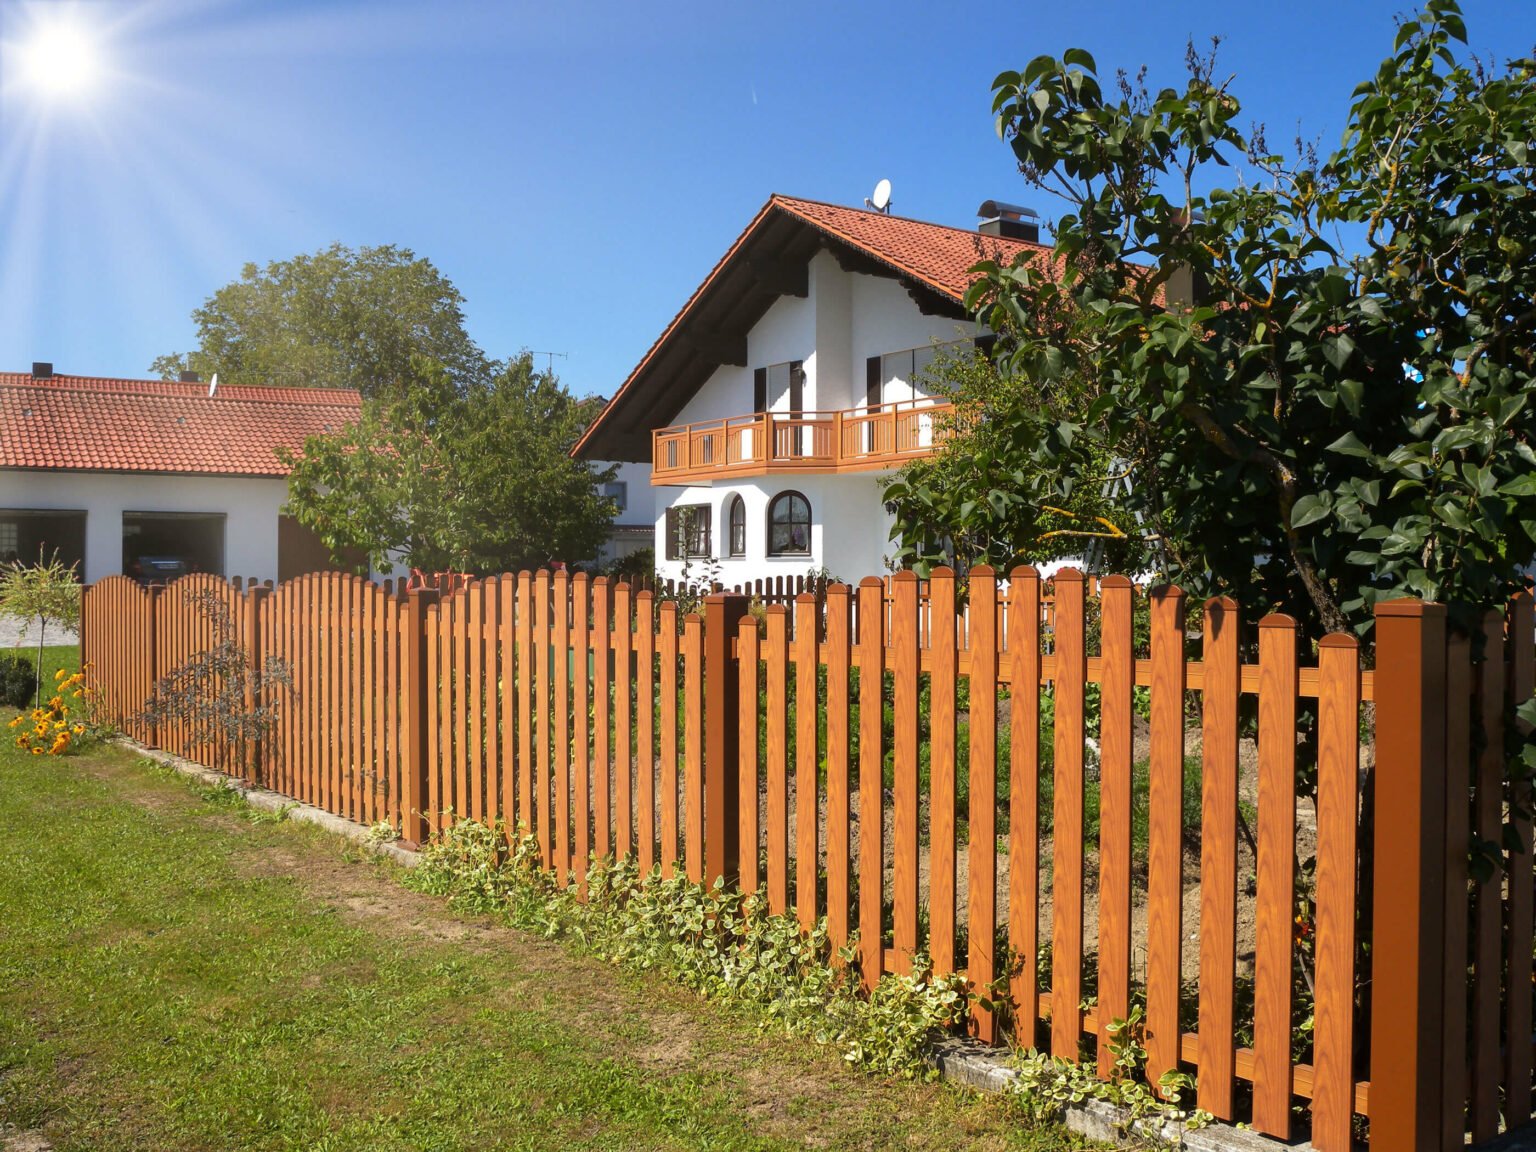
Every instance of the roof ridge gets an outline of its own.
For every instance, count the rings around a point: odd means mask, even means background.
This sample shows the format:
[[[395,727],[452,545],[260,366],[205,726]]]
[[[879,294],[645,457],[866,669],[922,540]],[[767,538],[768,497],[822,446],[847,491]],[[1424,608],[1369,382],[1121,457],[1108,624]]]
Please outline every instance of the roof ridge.
[[[361,394],[352,388],[331,388],[309,385],[270,385],[222,384],[216,397],[206,396],[207,382],[84,376],[60,374],[46,378],[38,378],[26,373],[0,372],[0,387],[48,392],[69,391],[95,394],[190,400],[222,398],[260,404],[297,403],[315,407],[353,407],[361,403]],[[299,397],[277,397],[273,393],[300,393]]]
[[[873,218],[898,221],[973,237],[980,236],[992,241],[999,241],[1024,247],[1050,251],[1054,246],[1038,241],[1029,241],[1013,237],[997,236],[980,232],[976,229],[924,220],[917,218],[890,214],[863,207],[777,193],[772,193],[769,200],[785,204],[807,204],[842,211],[856,212]]]

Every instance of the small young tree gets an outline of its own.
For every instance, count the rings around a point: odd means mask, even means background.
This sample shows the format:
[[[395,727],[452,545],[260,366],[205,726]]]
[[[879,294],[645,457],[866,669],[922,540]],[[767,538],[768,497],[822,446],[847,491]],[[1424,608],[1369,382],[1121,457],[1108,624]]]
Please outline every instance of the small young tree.
[[[135,720],[146,725],[182,724],[193,742],[229,750],[235,764],[246,765],[255,749],[262,746],[274,728],[284,696],[292,691],[290,667],[278,657],[268,656],[258,668],[251,668],[249,651],[239,642],[227,604],[215,591],[188,593],[186,602],[211,624],[215,643],[171,671],[159,681]]]
[[[56,551],[51,558],[45,558],[40,548],[37,564],[11,563],[0,576],[0,614],[22,619],[22,636],[35,618],[39,622],[34,703],[41,698],[43,652],[49,623],[58,623],[69,629],[78,629],[81,612],[81,587],[74,566],[63,564]]]

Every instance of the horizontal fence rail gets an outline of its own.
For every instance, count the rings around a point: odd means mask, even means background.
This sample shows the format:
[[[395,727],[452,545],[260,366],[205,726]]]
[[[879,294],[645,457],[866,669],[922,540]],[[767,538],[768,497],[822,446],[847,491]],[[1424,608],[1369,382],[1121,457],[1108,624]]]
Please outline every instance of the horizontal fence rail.
[[[1292,618],[1244,619],[1237,603],[1063,570],[1048,582],[1026,567],[1003,580],[981,567],[961,579],[947,572],[703,595],[658,590],[560,571],[446,581],[437,589],[382,586],[339,573],[310,574],[275,588],[192,575],[155,590],[112,576],[86,591],[82,641],[105,712],[136,737],[363,824],[383,823],[416,844],[463,818],[503,824],[534,837],[543,866],[580,889],[592,859],[632,856],[643,871],[737,884],[808,927],[824,919],[834,947],[855,943],[864,982],[924,968],[963,974],[994,1008],[975,1007],[970,1030],[1113,1071],[1110,1026],[1142,1008],[1148,1079],[1194,1073],[1198,1107],[1271,1136],[1341,1152],[1365,1137],[1380,1149],[1458,1147],[1530,1121],[1533,933],[1528,781],[1505,752],[1515,704],[1532,695],[1536,632],[1529,595],[1484,616],[1475,638],[1448,633],[1444,607],[1407,600],[1378,606],[1373,670],[1348,634],[1305,644]],[[246,764],[183,724],[149,725],[138,714],[156,681],[219,639],[209,607],[216,604],[253,668],[274,657],[289,671],[272,732]]]

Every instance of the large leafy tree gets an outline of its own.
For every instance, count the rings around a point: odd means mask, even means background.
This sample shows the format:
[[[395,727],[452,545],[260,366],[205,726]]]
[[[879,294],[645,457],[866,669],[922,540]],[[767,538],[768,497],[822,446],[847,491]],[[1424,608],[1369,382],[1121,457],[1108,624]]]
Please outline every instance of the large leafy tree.
[[[354,388],[370,398],[402,385],[412,377],[411,357],[424,356],[443,366],[447,379],[460,388],[486,382],[493,367],[464,328],[463,297],[431,262],[406,249],[388,245],[352,249],[336,243],[317,252],[259,266],[247,263],[239,279],[219,289],[194,313],[199,343],[195,351],[158,357],[150,368],[168,378],[191,369],[207,379],[218,372],[221,382],[260,385]]]
[[[502,366],[487,380],[456,389],[444,367],[420,356],[412,361],[408,376],[388,395],[366,402],[359,423],[307,441],[302,451],[285,455],[292,468],[288,510],[323,539],[334,553],[357,547],[385,571],[400,560],[423,569],[490,573],[591,558],[605,537],[615,509],[601,493],[601,483],[611,477],[569,457],[569,449],[595,413],[591,401],[578,401],[550,374],[537,372],[526,352]]]
[[[1496,67],[1457,55],[1467,36],[1454,0],[1431,0],[1420,17],[1400,24],[1391,56],[1355,91],[1342,144],[1323,161],[1301,146],[1289,159],[1238,127],[1239,101],[1193,53],[1187,85],[1154,92],[1125,76],[1105,89],[1091,55],[1078,49],[996,78],[997,125],[1029,182],[1064,198],[1052,263],[982,264],[969,303],[1000,334],[997,356],[1004,378],[1022,377],[1042,391],[1071,386],[1082,398],[1069,415],[1058,405],[1014,406],[993,468],[978,472],[969,494],[975,509],[1024,471],[1047,503],[1099,472],[1106,452],[1130,466],[1132,485],[1116,500],[1123,527],[1139,516],[1164,547],[1170,576],[1194,590],[1234,591],[1254,610],[1289,610],[1310,629],[1368,628],[1375,600],[1408,594],[1456,602],[1499,603],[1536,556],[1536,416],[1531,403],[1536,360],[1536,218],[1531,151],[1536,129],[1536,62],[1521,58]],[[1245,178],[1217,186],[1225,165],[1244,165]]]

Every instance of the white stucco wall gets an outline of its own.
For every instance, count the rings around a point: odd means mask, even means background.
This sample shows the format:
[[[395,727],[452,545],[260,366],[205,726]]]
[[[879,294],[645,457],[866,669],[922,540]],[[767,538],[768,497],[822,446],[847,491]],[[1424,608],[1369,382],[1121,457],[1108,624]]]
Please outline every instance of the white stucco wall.
[[[665,559],[666,509],[676,506],[705,504],[711,508],[711,547],[720,582],[727,587],[773,577],[803,575],[809,568],[826,568],[838,579],[854,582],[865,576],[884,574],[892,519],[885,511],[875,473],[763,477],[726,484],[660,489],[666,499],[658,503],[656,530],[657,571],[665,578],[682,579],[685,562]],[[771,556],[767,555],[767,517],[769,502],[780,493],[793,490],[804,496],[810,505],[812,523],[810,555]],[[732,496],[742,495],[746,513],[746,548],[744,557],[730,557],[728,509]],[[705,559],[694,559],[689,567],[692,579],[702,579],[709,564]]]
[[[278,564],[278,515],[287,495],[286,479],[47,472],[0,470],[0,508],[86,511],[85,546],[85,579],[88,584],[121,571],[122,547],[122,516],[124,512],[166,512],[221,513],[225,515],[223,574],[276,581]]]

